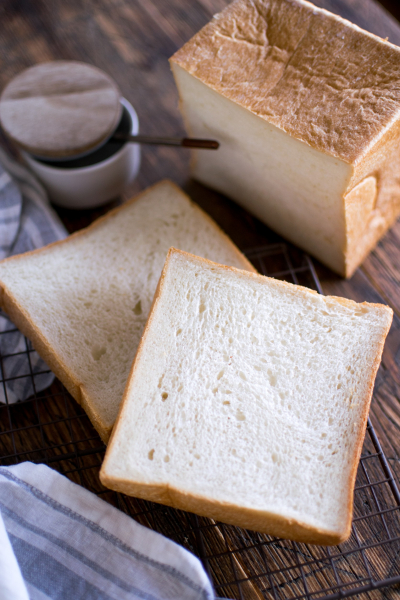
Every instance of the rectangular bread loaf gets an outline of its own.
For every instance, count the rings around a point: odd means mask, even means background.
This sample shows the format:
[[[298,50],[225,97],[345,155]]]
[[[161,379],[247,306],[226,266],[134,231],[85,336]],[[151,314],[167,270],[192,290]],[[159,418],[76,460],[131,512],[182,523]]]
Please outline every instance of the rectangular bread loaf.
[[[253,267],[215,223],[172,182],[162,181],[98,220],[89,227],[64,240],[35,251],[0,261],[0,304],[25,335],[31,339],[35,348],[77,401],[82,404],[103,440],[107,441],[116,417],[129,371],[139,343],[168,250],[171,244],[227,264],[254,271]]]
[[[322,296],[305,288],[211,262],[171,248],[158,286],[153,305],[128,381],[122,405],[100,474],[103,484],[112,489],[240,526],[299,541],[323,544],[337,544],[350,535],[354,484],[375,377],[392,317],[391,308],[377,304],[360,304],[340,298]]]
[[[228,195],[285,237],[312,254],[339,274],[349,277],[399,215],[400,207],[400,49],[341,18],[302,0],[236,0],[200,31],[171,58],[171,67],[179,90],[181,110],[190,135],[212,137],[220,141],[221,147],[217,153],[194,151],[192,166],[193,176],[203,183]]]

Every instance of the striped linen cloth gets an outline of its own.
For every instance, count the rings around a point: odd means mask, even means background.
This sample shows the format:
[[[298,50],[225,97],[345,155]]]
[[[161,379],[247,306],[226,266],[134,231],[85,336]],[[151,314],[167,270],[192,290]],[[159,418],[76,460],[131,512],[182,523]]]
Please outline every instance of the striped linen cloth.
[[[46,466],[22,463],[11,467],[0,467],[0,509],[4,525],[0,522],[0,600],[134,600],[210,600],[214,598],[212,586],[199,560],[183,548],[157,533],[142,526],[120,511]]]
[[[34,176],[24,167],[15,161],[0,148],[0,259],[37,248],[59,239],[66,237],[67,233],[56,214],[49,205],[46,192]],[[52,383],[54,376],[36,352],[30,352],[28,358],[25,338],[4,315],[0,313],[0,352],[3,358],[2,365],[3,369],[2,380],[7,382],[0,389],[0,402],[13,403],[27,398],[37,391],[45,389]],[[32,383],[31,371],[34,377]]]

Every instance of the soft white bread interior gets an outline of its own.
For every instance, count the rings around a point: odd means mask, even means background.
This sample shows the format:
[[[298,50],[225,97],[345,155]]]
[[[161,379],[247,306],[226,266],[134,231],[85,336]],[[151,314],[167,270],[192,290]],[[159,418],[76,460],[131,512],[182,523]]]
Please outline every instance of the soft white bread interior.
[[[131,371],[121,408],[100,474],[103,484],[112,489],[274,535],[312,543],[335,544],[347,538],[350,532],[354,483],[375,376],[392,318],[392,309],[381,305],[355,302],[335,297],[324,297],[304,288],[236,269],[222,266],[171,248],[159,285],[142,340]]]
[[[215,223],[176,186],[168,181],[162,181],[97,221],[90,227],[62,241],[33,252],[8,259],[0,263],[0,303],[16,324],[32,341],[37,350],[75,398],[84,407],[103,440],[107,441],[116,417],[128,375],[147,317],[168,250],[172,245],[227,264],[254,271],[253,267]]]
[[[400,210],[400,49],[342,19],[303,0],[236,0],[200,31],[171,58],[171,65],[180,95],[180,106],[189,134],[198,137],[213,137],[222,143],[217,153],[194,151],[192,169],[195,178],[231,197],[284,236],[311,253],[341,275],[350,276],[398,215]]]

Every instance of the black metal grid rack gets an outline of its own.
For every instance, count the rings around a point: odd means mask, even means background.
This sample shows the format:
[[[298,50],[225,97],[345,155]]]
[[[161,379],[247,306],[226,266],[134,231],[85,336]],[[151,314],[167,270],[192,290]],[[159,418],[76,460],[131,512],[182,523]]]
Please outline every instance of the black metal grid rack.
[[[105,489],[99,481],[98,474],[105,448],[86,415],[57,379],[45,392],[36,392],[35,384],[44,372],[35,368],[35,354],[30,342],[24,339],[24,346],[12,355],[26,358],[26,374],[5,373],[5,363],[11,356],[0,356],[1,377],[6,403],[0,406],[0,465],[11,465],[27,460],[46,463],[127,513],[141,523],[175,540],[199,556],[212,579],[218,596],[241,599],[339,599],[366,592],[365,597],[371,597],[371,591],[385,588],[384,598],[400,597],[400,519],[400,493],[370,420],[369,422],[356,482],[353,526],[350,540],[337,547],[326,548],[287,541],[226,525],[145,501],[127,497]],[[308,256],[285,243],[248,250],[247,255],[260,272],[322,291],[312,263]],[[26,378],[35,393],[27,400],[12,404],[7,401],[7,386],[16,378]],[[16,330],[12,328],[0,334],[4,336],[16,335]]]

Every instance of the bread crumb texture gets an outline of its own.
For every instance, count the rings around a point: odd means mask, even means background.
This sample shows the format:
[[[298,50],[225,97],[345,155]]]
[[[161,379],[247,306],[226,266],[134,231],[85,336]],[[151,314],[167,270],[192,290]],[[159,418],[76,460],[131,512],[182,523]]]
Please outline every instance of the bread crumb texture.
[[[400,49],[341,18],[302,0],[237,0],[220,13],[173,56],[172,60],[216,91],[298,139],[321,151],[353,164],[363,156],[385,131],[399,119],[400,97]]]
[[[103,468],[104,482],[128,490],[133,481],[141,496],[146,498],[146,486],[179,491],[183,498],[198,496],[221,506],[225,503],[246,509],[267,512],[303,523],[306,527],[342,534],[350,526],[352,485],[377,363],[391,319],[391,311],[385,307],[320,296],[308,290],[263,277],[227,269],[182,253],[174,253],[166,267],[164,282],[136,360],[132,378]],[[261,528],[261,521],[256,519],[255,526]]]
[[[0,280],[27,313],[29,318],[45,337],[48,345],[86,391],[92,408],[102,424],[102,435],[106,437],[115,420],[131,365],[136,352],[168,250],[172,245],[227,264],[245,268],[250,265],[226,236],[219,231],[214,222],[201,211],[172,183],[164,181],[149,189],[133,202],[129,203],[83,233],[37,252],[4,262],[0,266]]]

